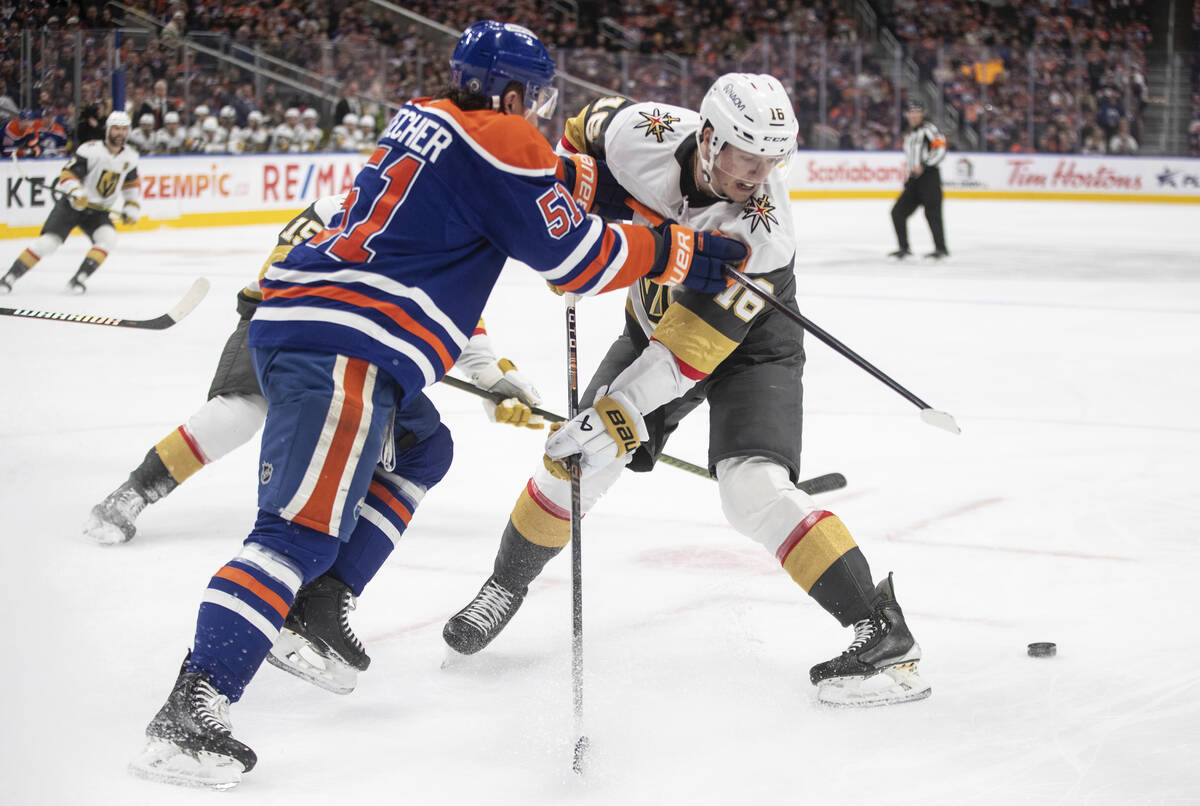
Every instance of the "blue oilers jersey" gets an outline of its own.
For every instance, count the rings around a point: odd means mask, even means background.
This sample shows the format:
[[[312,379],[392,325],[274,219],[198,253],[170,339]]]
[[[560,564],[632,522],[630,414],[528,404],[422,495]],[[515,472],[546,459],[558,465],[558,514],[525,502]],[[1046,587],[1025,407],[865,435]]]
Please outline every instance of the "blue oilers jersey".
[[[269,268],[261,281],[263,297],[250,326],[252,347],[280,346],[337,353],[367,360],[395,378],[407,398],[438,379],[451,367],[468,340],[507,258],[527,264],[553,285],[580,295],[627,287],[651,269],[657,240],[650,228],[610,223],[586,213],[560,181],[561,163],[543,137],[523,117],[486,110],[463,111],[447,100],[418,99],[404,105],[387,127],[331,224]]]

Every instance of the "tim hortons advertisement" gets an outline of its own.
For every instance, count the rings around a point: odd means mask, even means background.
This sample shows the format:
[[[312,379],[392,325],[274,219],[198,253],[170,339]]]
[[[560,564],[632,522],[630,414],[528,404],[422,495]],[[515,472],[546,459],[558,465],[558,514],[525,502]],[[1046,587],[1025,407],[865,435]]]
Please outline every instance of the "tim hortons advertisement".
[[[164,226],[208,226],[281,222],[317,198],[349,190],[366,156],[355,154],[280,154],[276,155],[144,157],[138,163],[142,214],[137,230]],[[36,235],[56,200],[50,189],[68,160],[61,159],[23,160],[16,166],[10,159],[0,163],[0,188],[3,195],[4,215],[0,228],[0,237],[24,237]]]
[[[1200,159],[1149,157],[1114,157],[1075,155],[985,154],[949,152],[939,166],[943,185],[948,195],[960,197],[1061,200],[1176,202],[1200,202]],[[900,193],[907,171],[902,155],[897,152],[799,152],[792,160],[792,198],[832,198],[881,197]]]

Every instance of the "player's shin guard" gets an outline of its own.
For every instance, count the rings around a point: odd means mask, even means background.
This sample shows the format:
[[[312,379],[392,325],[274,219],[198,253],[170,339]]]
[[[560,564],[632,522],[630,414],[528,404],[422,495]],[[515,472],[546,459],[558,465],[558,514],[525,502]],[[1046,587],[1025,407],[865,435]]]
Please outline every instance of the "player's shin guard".
[[[335,538],[284,520],[261,510],[259,518],[241,553],[218,571],[211,579],[198,613],[195,641],[187,671],[202,671],[210,674],[213,686],[235,703],[271,649],[290,609],[296,592],[302,583],[324,572],[331,564],[340,544]]]

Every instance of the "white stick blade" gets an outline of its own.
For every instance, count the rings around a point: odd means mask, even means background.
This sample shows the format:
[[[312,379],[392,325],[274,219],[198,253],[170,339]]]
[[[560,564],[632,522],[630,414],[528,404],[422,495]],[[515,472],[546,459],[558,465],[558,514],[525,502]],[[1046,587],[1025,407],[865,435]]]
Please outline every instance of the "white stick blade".
[[[182,299],[167,313],[173,321],[178,322],[196,308],[205,297],[210,289],[210,283],[207,278],[201,277],[196,280]]]
[[[925,408],[920,411],[921,419],[928,424],[956,435],[961,434],[961,430],[954,418],[951,414],[930,408]]]

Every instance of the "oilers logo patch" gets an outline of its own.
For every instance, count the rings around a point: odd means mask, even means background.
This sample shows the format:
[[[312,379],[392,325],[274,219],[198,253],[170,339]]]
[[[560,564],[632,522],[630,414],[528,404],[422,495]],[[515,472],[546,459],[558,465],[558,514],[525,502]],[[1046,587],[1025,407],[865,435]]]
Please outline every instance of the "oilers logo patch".
[[[751,233],[755,232],[760,224],[764,227],[767,232],[771,232],[771,225],[778,224],[778,220],[774,214],[775,206],[771,204],[768,196],[764,194],[760,196],[753,197],[747,201],[743,208],[742,220],[751,220]]]
[[[662,143],[664,133],[674,131],[671,124],[678,122],[681,118],[662,112],[656,107],[649,113],[642,111],[637,112],[644,120],[634,125],[634,129],[645,129],[645,137],[654,136],[658,143]]]

